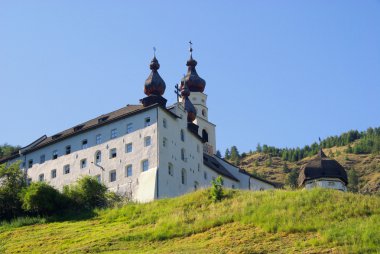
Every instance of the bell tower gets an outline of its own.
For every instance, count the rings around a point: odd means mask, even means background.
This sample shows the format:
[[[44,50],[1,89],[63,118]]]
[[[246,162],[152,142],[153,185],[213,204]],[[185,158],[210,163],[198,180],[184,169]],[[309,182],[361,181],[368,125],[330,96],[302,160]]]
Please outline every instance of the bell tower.
[[[192,52],[193,52],[192,43],[191,41],[189,42],[190,46],[190,57],[186,64],[188,68],[187,73],[181,81],[181,88],[186,85],[190,91],[190,95],[188,97],[194,106],[196,110],[196,117],[194,123],[199,126],[198,134],[202,137],[205,142],[204,147],[204,152],[211,154],[216,154],[216,144],[215,125],[208,120],[207,96],[204,92],[206,85],[206,81],[199,76],[196,70],[197,61],[193,59]]]

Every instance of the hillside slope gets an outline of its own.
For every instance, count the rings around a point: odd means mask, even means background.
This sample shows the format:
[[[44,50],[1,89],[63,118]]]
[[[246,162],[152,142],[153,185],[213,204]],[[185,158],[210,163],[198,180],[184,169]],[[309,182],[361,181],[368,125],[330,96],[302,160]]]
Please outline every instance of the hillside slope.
[[[358,154],[346,153],[347,146],[328,148],[323,149],[326,155],[336,160],[348,170],[353,169],[356,171],[359,177],[359,192],[364,193],[380,193],[380,154]],[[294,169],[298,170],[310,160],[315,157],[307,157],[297,162],[291,162],[282,160],[281,157],[271,157],[271,163],[269,163],[269,155],[262,153],[252,153],[243,158],[240,163],[239,166],[251,173],[257,174],[275,183],[280,187],[285,185],[288,174],[290,170]],[[284,164],[286,164],[289,170],[288,171],[284,170]]]
[[[19,227],[15,224],[4,224],[0,226],[0,252],[9,253],[160,253],[368,253],[380,251],[380,197],[340,192],[329,190],[316,189],[311,191],[275,191],[253,192],[228,190],[226,199],[218,203],[213,203],[209,200],[207,190],[202,190],[177,198],[160,200],[146,204],[130,204],[119,208],[96,211],[92,218],[82,220],[78,217],[64,222],[53,222]]]

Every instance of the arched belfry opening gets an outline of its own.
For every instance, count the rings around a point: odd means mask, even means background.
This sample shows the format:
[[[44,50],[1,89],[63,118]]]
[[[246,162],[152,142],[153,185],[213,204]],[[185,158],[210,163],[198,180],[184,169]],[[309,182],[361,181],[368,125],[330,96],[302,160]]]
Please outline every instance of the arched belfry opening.
[[[202,131],[202,139],[206,142],[210,141],[209,140],[208,136],[208,132],[204,129]]]

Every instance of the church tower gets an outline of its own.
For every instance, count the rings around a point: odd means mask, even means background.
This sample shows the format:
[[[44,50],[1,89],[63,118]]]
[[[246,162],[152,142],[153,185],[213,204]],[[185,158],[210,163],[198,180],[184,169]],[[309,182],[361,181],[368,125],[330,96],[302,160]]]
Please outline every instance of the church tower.
[[[204,148],[204,152],[211,154],[216,154],[216,144],[215,125],[208,120],[207,96],[204,92],[206,85],[205,80],[200,77],[197,73],[196,69],[197,61],[193,59],[192,54],[193,49],[190,41],[190,58],[187,62],[188,70],[186,75],[181,81],[181,88],[186,85],[190,92],[189,98],[191,102],[194,106],[196,110],[196,118],[194,123],[199,126],[199,134],[205,142]]]

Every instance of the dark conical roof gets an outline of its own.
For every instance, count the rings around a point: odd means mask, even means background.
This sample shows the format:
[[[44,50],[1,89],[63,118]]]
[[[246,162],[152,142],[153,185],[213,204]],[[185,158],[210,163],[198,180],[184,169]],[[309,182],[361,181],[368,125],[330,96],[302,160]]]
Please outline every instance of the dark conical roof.
[[[190,94],[190,92],[186,82],[185,82],[181,88],[181,97],[182,95],[185,110],[187,113],[187,121],[191,123],[192,122],[195,120],[196,116],[196,110],[194,106],[188,97]]]
[[[191,93],[192,92],[203,92],[205,88],[206,84],[206,81],[200,77],[199,76],[195,68],[197,64],[197,61],[193,59],[192,55],[192,51],[193,51],[192,47],[190,46],[190,58],[187,62],[188,69],[187,73],[181,82],[181,86],[185,82],[186,82]],[[190,44],[191,45],[191,41]]]
[[[297,183],[301,186],[308,180],[323,178],[337,178],[341,180],[346,184],[348,183],[347,174],[345,170],[342,165],[335,160],[328,158],[320,148],[317,156],[306,164],[303,168],[302,166]]]
[[[160,65],[158,61],[154,55],[154,57],[150,64],[150,69],[152,70],[145,82],[144,88],[144,92],[147,96],[151,95],[155,95],[162,96],[164,93],[166,88],[166,84],[157,71],[160,67]]]

